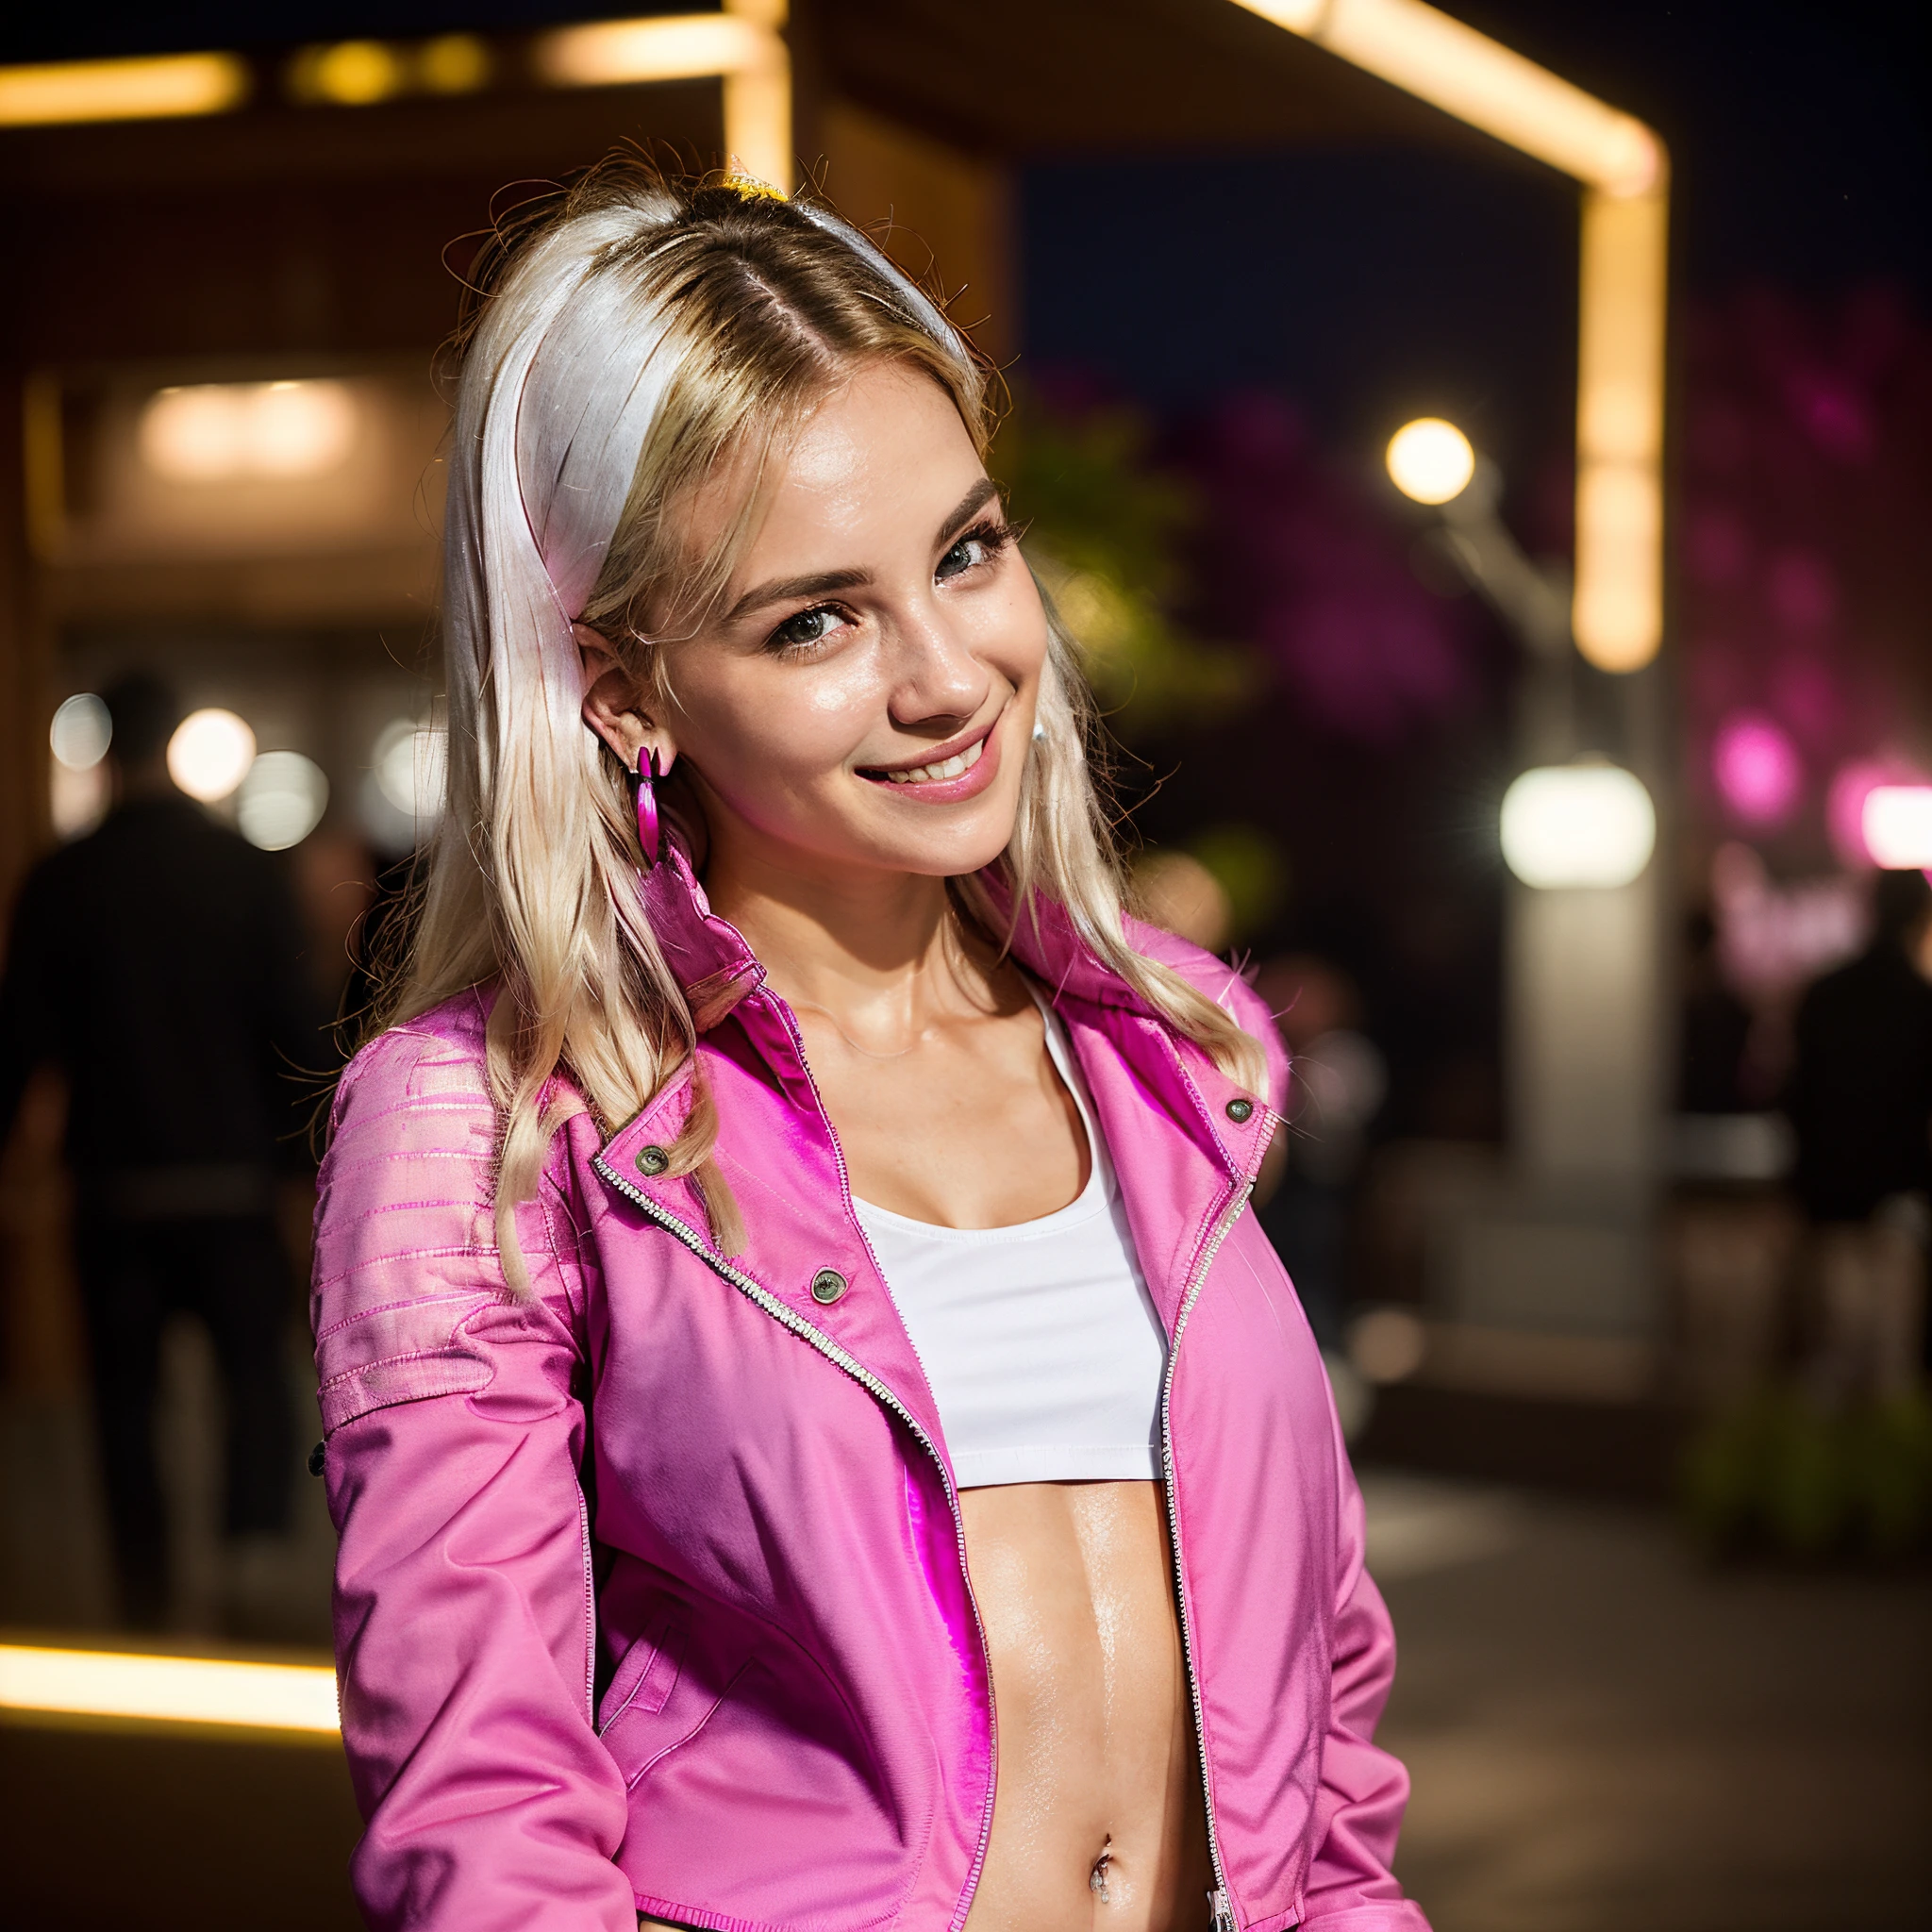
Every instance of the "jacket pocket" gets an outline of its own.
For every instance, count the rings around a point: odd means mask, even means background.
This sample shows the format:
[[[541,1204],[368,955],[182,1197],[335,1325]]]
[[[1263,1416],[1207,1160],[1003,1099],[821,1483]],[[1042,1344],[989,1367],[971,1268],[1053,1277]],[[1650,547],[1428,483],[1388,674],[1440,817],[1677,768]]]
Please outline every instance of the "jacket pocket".
[[[598,1733],[630,1789],[668,1754],[694,1738],[708,1722],[747,1660],[741,1650],[693,1641],[691,1629],[678,1611],[666,1609],[653,1616],[621,1660],[600,1705]]]
[[[607,1740],[635,1707],[641,1714],[656,1716],[664,1710],[677,1683],[690,1636],[682,1624],[669,1613],[660,1613],[625,1654],[607,1691],[599,1716],[598,1732]]]

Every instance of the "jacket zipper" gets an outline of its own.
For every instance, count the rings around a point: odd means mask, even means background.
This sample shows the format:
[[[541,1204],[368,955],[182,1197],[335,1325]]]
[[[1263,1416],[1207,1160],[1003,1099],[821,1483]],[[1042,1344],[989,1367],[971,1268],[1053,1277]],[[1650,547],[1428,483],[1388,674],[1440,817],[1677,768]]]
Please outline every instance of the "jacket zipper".
[[[961,1575],[980,1645],[989,1712],[991,1759],[979,1832],[969,1874],[948,1932],[959,1932],[970,1911],[990,1844],[997,1784],[997,1714],[991,1651],[971,1578],[964,1521],[951,1474],[936,1445],[888,1389],[854,1364],[860,1380],[902,1418],[930,1456],[939,1472],[954,1523]],[[802,1035],[788,1005],[774,993],[769,995],[791,1038],[797,1060],[823,1123],[837,1165],[846,1213],[879,1279],[885,1281],[883,1269],[853,1205],[850,1177],[842,1148],[806,1056]],[[916,1360],[919,1353],[908,1333],[908,1340]]]
[[[966,1523],[944,1459],[914,1414],[871,1370],[790,1307],[709,1248],[709,1244],[676,1217],[639,1191],[599,1155],[591,1163],[608,1185],[646,1212],[659,1227],[679,1241],[708,1267],[754,1302],[774,1320],[842,1370],[878,1403],[883,1403],[908,1428],[933,1461],[953,1515],[953,1531],[960,1557],[960,1576],[966,1585],[966,1597],[979,1641],[979,1658],[983,1667],[989,1710],[993,1705],[993,1653],[985,1640],[985,1626],[979,1618],[979,1602],[972,1590],[972,1574],[966,1566]],[[979,1839],[950,1931],[957,1932],[965,1924],[985,1861],[985,1851],[993,1833],[993,1807],[999,1762],[999,1735],[996,1724],[993,1728],[993,1773],[985,1784],[985,1804],[979,1815]],[[844,1158],[835,1135],[832,1151],[839,1156],[839,1174],[849,1199],[852,1185],[844,1168]],[[804,1053],[800,1053],[800,1064],[804,1064]]]
[[[961,1574],[979,1641],[992,1726],[993,1775],[990,1777],[974,1855],[949,1932],[959,1932],[971,1908],[989,1847],[997,1782],[997,1729],[991,1652],[971,1579],[963,1517],[946,1463],[923,1427],[887,1386],[829,1338],[711,1250],[695,1231],[655,1203],[617,1174],[598,1154],[591,1164],[601,1177],[758,1306],[841,1368],[903,1422],[938,1469],[954,1524]],[[1212,1932],[1238,1932],[1214,1819],[1200,1690],[1193,1660],[1191,1628],[1182,1567],[1170,1419],[1173,1381],[1182,1333],[1215,1256],[1254,1190],[1251,1178],[1241,1186],[1218,1222],[1192,1273],[1178,1313],[1162,1387],[1160,1419],[1171,1548],[1179,1610],[1184,1666],[1193,1711],[1203,1786],[1204,1812],[1215,1888],[1208,1895]],[[883,1272],[851,1205],[850,1178],[843,1153],[805,1054],[802,1037],[788,1008],[774,996],[772,1002],[786,1026],[833,1152],[848,1216],[882,1281]]]
[[[1177,1598],[1184,1666],[1192,1706],[1200,1764],[1205,1819],[1215,1889],[1208,1895],[1213,1932],[1238,1932],[1217,1831],[1205,1733],[1203,1702],[1194,1662],[1192,1631],[1184,1574],[1171,1424],[1171,1396],[1180,1344],[1187,1321],[1219,1249],[1249,1198],[1254,1183],[1250,1179],[1239,1189],[1212,1233],[1191,1277],[1176,1320],[1162,1387],[1160,1412],[1163,1472],[1167,1488],[1167,1517]]]

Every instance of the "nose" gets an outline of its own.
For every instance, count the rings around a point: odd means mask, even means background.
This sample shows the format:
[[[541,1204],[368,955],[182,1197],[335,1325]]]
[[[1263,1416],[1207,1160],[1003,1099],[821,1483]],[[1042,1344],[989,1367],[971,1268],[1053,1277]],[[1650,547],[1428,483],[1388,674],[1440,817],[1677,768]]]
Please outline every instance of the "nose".
[[[894,724],[904,729],[937,728],[941,736],[975,716],[984,706],[991,684],[991,673],[972,646],[970,639],[945,613],[930,605],[904,613],[892,628],[888,648],[892,652],[889,711]]]

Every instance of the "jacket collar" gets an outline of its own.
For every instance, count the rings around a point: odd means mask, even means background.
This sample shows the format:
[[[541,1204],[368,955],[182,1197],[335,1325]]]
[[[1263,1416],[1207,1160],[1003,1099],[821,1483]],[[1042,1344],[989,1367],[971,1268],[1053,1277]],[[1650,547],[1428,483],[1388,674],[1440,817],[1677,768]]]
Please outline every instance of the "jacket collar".
[[[786,1307],[794,1323],[828,1339],[883,1385],[935,1442],[942,1439],[929,1386],[850,1208],[827,1217],[827,1203],[844,1207],[848,1184],[790,1016],[740,931],[712,910],[686,854],[674,843],[642,881],[645,910],[665,959],[685,989],[699,1034],[715,1031],[732,1014],[781,1108],[777,1141],[741,1134],[741,1098],[722,1097],[718,1158],[746,1213],[749,1248],[728,1264]],[[1037,899],[1015,931],[1013,952],[1064,1010],[1109,1146],[1135,1152],[1127,1212],[1156,1306],[1173,1333],[1188,1276],[1233,1190],[1255,1174],[1274,1119],[1251,1099],[1235,1124],[1226,1106],[1244,1095],[1085,946],[1064,910]],[[693,1098],[690,1076],[675,1079],[605,1143],[596,1162],[605,1178],[703,1237],[708,1225],[701,1195],[691,1178],[654,1177],[650,1160],[680,1131]],[[709,1048],[711,1078],[730,1090],[744,1076],[740,1045],[724,1034]],[[815,1272],[830,1268],[859,1291],[819,1306],[811,1289]],[[987,880],[1003,918],[1010,903],[1003,885]],[[782,1174],[773,1173],[774,1146],[783,1146]]]
[[[1277,1122],[1262,1095],[1249,1095],[1189,1041],[1176,1039],[1168,1024],[1083,941],[1066,908],[1036,893],[1012,927],[1012,955],[1047,989],[1057,1008],[1070,1000],[1087,1005],[1116,1048],[1135,1062],[1145,1091],[1158,1099],[1224,1174],[1253,1178]],[[737,927],[714,912],[683,846],[674,838],[641,882],[645,913],[667,962],[685,991],[700,1037],[715,1028],[755,991],[766,991],[766,972]],[[778,1062],[792,1061],[797,1044],[790,1028],[774,1021],[778,1004],[768,994],[755,1003],[746,1031]],[[1011,889],[991,869],[980,875],[1001,923],[1010,920]],[[1129,935],[1157,958],[1170,942],[1166,935],[1134,924]],[[645,1112],[657,1136],[663,1132],[660,1110],[685,1085],[675,1080]]]
[[[764,984],[765,973],[741,934],[730,923],[713,912],[684,850],[675,838],[667,838],[662,858],[643,874],[641,897],[647,921],[670,969],[684,991],[699,1034],[708,1031],[727,1016],[751,991]]]

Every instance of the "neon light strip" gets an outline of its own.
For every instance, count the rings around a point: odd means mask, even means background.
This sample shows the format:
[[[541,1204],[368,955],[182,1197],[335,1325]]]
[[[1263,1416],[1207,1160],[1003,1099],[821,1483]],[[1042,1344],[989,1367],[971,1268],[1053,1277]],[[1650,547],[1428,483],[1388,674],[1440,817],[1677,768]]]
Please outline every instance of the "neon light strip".
[[[1637,118],[1612,108],[1509,48],[1420,0],[1237,0],[1239,4],[1464,121],[1592,186],[1619,193],[1642,192],[1657,183],[1662,164],[1662,149],[1655,134]]]
[[[0,67],[0,127],[196,116],[223,112],[239,107],[250,92],[250,75],[242,60],[228,53],[203,54]]]
[[[1582,656],[1604,671],[1631,672],[1654,658],[1662,638],[1662,480],[1668,164],[1662,142],[1646,125],[1421,0],[1235,0],[1238,4],[1583,183],[1574,634]]]
[[[537,37],[531,51],[538,78],[558,87],[625,85],[697,78],[721,79],[726,154],[732,167],[790,193],[793,182],[791,71],[785,40],[786,0],[724,0],[724,12],[602,22],[555,29]],[[211,114],[242,106],[250,90],[249,70],[236,55],[214,54],[0,67],[0,127]],[[407,67],[390,43],[359,41],[298,58],[290,87],[302,104],[367,105],[401,91],[394,78]],[[316,89],[316,59],[353,51],[376,77],[363,82],[371,92],[346,94]]]
[[[275,1730],[336,1733],[339,1725],[335,1673],[328,1668],[190,1657],[0,1645],[0,1708],[150,1721],[173,1721]]]
[[[727,0],[724,13],[608,21],[556,29],[539,38],[533,52],[539,75],[553,86],[609,86],[689,78],[721,77],[726,153],[733,168],[789,193],[792,181],[791,69],[788,49],[779,30],[787,15],[784,0]]]

